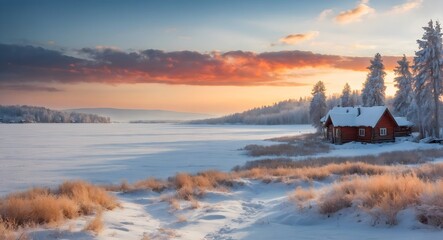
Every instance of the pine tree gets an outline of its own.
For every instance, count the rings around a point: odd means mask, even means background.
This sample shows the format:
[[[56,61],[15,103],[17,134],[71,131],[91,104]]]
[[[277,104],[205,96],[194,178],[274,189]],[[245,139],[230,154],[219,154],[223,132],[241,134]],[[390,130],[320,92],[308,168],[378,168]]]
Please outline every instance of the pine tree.
[[[412,85],[413,77],[410,71],[409,62],[404,54],[402,59],[397,62],[398,64],[394,70],[396,77],[394,78],[395,86],[397,89],[393,102],[394,112],[401,116],[409,117],[407,118],[412,120],[411,112],[409,108],[413,107],[415,105],[411,105],[413,101],[413,89]]]
[[[312,123],[314,127],[316,127],[318,132],[322,132],[322,124],[320,121],[321,118],[326,115],[326,94],[325,96],[326,89],[324,84],[321,80],[314,85],[314,86],[311,93],[313,97],[311,101],[310,108],[310,118]]]
[[[352,100],[353,100],[351,94],[351,89],[348,83],[346,83],[342,92],[341,99],[341,106],[346,107],[353,106],[354,104]]]
[[[439,98],[442,92],[443,61],[442,38],[441,28],[439,22],[436,21],[435,28],[432,19],[428,24],[428,26],[423,28],[425,32],[423,35],[422,39],[416,40],[419,46],[419,50],[415,54],[413,67],[415,76],[415,93],[420,129],[422,136],[430,135],[431,136],[439,137],[440,133],[439,122]]]
[[[384,83],[384,78],[386,74],[384,68],[383,62],[380,54],[378,52],[374,58],[374,59],[370,61],[371,65],[368,68],[370,71],[365,82],[363,87],[362,94],[363,105],[368,107],[373,106],[380,106],[384,105],[386,87]]]

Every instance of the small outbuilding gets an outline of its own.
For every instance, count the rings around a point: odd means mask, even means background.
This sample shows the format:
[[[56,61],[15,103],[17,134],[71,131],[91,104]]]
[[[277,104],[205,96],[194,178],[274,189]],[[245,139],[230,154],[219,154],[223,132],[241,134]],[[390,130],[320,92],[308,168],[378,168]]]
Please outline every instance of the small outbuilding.
[[[412,132],[412,128],[414,125],[412,122],[408,121],[406,117],[394,117],[398,125],[398,127],[396,128],[394,133],[395,137],[399,137],[410,136]]]
[[[395,141],[396,132],[400,127],[397,121],[385,106],[375,106],[373,107],[335,107],[329,111],[327,115],[322,118],[324,129],[325,138],[333,143],[340,144],[353,141],[370,143],[393,142]]]

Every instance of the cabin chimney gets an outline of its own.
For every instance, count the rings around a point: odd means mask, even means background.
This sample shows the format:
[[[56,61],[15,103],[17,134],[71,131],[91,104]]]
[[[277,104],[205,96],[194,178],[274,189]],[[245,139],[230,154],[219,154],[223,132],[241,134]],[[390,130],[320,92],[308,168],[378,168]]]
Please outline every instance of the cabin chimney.
[[[361,113],[361,110],[359,106],[357,109],[358,113],[357,115],[358,117]]]

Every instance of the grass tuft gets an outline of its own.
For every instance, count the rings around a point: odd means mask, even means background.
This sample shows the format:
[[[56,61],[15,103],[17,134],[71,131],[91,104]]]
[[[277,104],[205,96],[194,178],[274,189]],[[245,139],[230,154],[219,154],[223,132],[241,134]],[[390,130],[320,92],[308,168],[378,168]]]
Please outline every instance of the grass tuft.
[[[86,225],[84,229],[85,231],[89,231],[93,232],[97,235],[103,230],[104,226],[104,224],[102,218],[102,212],[98,212],[94,218]]]
[[[34,226],[44,224],[57,224],[62,222],[66,219],[72,219],[82,215],[92,214],[94,212],[104,210],[111,210],[119,205],[115,198],[107,193],[104,189],[82,181],[64,182],[55,192],[44,188],[35,188],[24,192],[12,194],[0,199],[0,234],[10,231],[14,231],[21,227]]]
[[[304,205],[307,201],[311,200],[315,197],[315,193],[313,189],[312,188],[306,189],[299,186],[299,187],[296,188],[294,192],[289,195],[289,200],[295,203],[299,209],[303,209]]]
[[[420,198],[421,201],[419,206],[417,207],[418,213],[418,218],[420,222],[438,227],[443,228],[443,181],[439,179],[439,181],[425,189]]]

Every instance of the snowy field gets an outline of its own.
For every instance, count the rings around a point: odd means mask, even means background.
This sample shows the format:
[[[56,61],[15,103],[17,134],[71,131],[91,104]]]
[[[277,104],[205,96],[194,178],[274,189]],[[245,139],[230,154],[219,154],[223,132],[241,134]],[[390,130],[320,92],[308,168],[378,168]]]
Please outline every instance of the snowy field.
[[[123,208],[106,212],[103,217],[106,228],[97,236],[82,230],[89,218],[71,221],[55,230],[39,229],[29,234],[35,239],[145,239],[149,239],[216,240],[232,240],[236,239],[251,240],[259,240],[280,239],[284,240],[301,239],[321,240],[325,239],[336,240],[383,240],[387,239],[394,240],[412,239],[417,240],[433,240],[442,239],[443,230],[421,224],[416,220],[412,209],[403,210],[399,214],[399,224],[395,226],[379,225],[372,226],[372,217],[368,214],[353,208],[345,209],[329,217],[320,214],[315,210],[307,209],[301,210],[297,208],[293,202],[288,201],[288,194],[294,190],[297,184],[287,184],[279,183],[265,184],[259,181],[245,181],[245,185],[225,193],[217,192],[209,193],[199,201],[200,207],[196,209],[191,208],[189,202],[181,201],[181,210],[172,210],[167,202],[160,201],[162,195],[152,192],[140,192],[124,194],[119,194],[119,199],[123,204]],[[327,183],[313,182],[317,188],[328,187]]]
[[[315,129],[308,125],[282,126],[243,126],[233,125],[223,126],[201,125],[165,124],[121,124],[0,124],[0,195],[34,186],[52,186],[60,184],[63,180],[72,179],[82,179],[97,183],[116,183],[122,180],[133,181],[143,179],[149,176],[166,178],[182,171],[193,172],[210,169],[229,170],[234,166],[250,160],[243,152],[238,150],[249,144],[271,144],[261,140],[284,135],[293,135],[311,132]]]
[[[249,144],[278,144],[263,140],[268,138],[313,132],[313,128],[309,126],[221,126],[195,125],[158,124],[29,124],[25,125],[0,125],[1,134],[0,139],[0,189],[2,194],[23,189],[35,185],[54,186],[67,179],[83,179],[98,183],[118,182],[123,179],[133,181],[152,176],[165,178],[180,171],[191,172],[210,169],[229,170],[234,166],[254,159],[237,150]],[[330,181],[305,181],[286,183],[267,183],[243,179],[243,184],[237,185],[227,191],[209,191],[203,198],[198,199],[199,207],[193,210],[189,201],[180,200],[178,209],[172,209],[168,201],[163,201],[168,192],[137,191],[130,193],[115,193],[123,207],[103,214],[104,230],[98,235],[82,230],[94,216],[81,217],[58,226],[28,230],[28,236],[32,239],[209,239],[215,240],[236,239],[423,239],[441,239],[443,233],[441,229],[421,224],[416,220],[413,207],[400,211],[398,216],[399,222],[395,227],[382,224],[374,225],[371,215],[353,207],[344,209],[329,217],[319,214],[315,205],[310,208],[300,209],[287,198],[297,186],[312,187],[317,190],[330,189],[334,184]],[[438,144],[421,144],[409,142],[367,144],[351,143],[333,147],[331,152],[317,156],[353,156],[405,150],[439,148]]]

